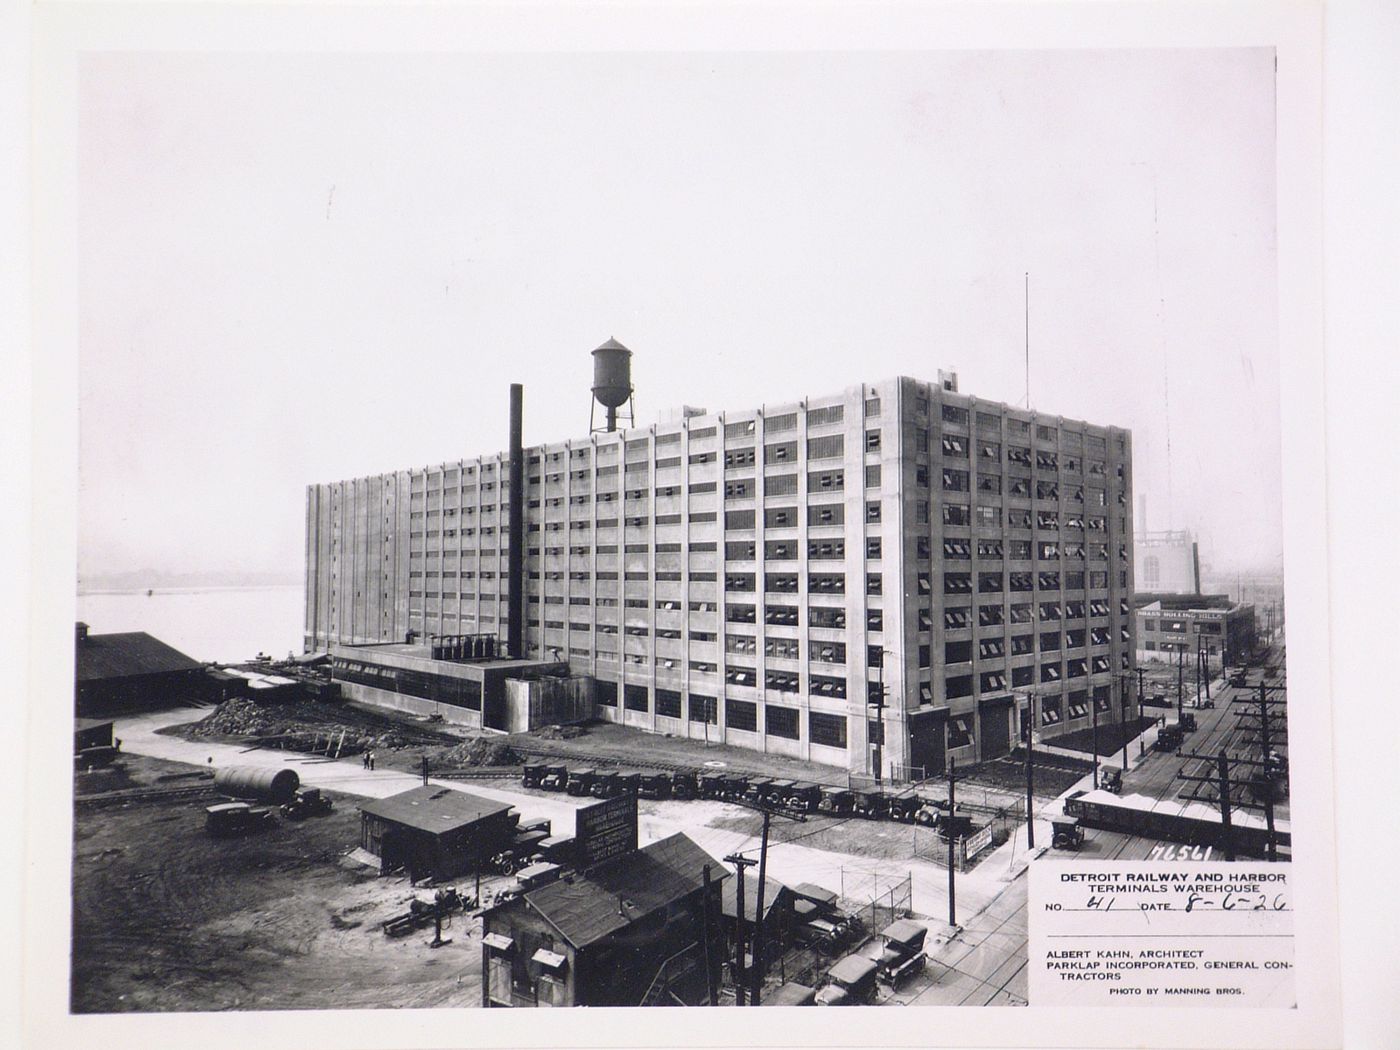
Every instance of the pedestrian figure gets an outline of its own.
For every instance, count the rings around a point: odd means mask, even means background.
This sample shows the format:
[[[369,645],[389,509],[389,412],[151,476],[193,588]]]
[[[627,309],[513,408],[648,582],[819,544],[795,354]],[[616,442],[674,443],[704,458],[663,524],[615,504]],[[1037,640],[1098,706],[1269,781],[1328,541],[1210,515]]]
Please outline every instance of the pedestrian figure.
[[[373,771],[375,767],[375,753],[371,750],[368,754],[369,769]]]
[[[362,768],[369,769],[370,754],[369,751],[365,751],[362,755]]]

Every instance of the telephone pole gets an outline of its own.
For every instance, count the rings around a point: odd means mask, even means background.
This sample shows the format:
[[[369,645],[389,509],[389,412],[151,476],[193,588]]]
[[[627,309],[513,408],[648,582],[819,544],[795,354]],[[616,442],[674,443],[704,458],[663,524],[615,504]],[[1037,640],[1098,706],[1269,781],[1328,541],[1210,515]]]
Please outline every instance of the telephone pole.
[[[735,867],[737,876],[736,897],[735,974],[736,1006],[745,1006],[746,971],[745,962],[745,925],[746,921],[745,904],[745,869],[757,862],[736,852],[723,859]]]
[[[949,800],[948,872],[949,910],[949,927],[956,927],[955,877],[955,849],[957,838],[958,823],[956,817],[955,792],[955,761],[951,756],[948,760],[947,776]]]
[[[1027,839],[1028,849],[1034,849],[1034,780],[1033,741],[1035,725],[1035,693],[1030,693],[1027,698],[1025,729],[1026,820],[1027,824]]]

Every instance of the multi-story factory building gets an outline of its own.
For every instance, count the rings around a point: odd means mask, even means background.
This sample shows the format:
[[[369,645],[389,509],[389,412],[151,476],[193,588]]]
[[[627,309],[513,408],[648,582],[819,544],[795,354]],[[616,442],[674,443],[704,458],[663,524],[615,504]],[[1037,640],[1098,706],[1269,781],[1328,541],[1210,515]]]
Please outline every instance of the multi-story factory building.
[[[508,501],[524,500],[524,658],[567,661],[573,674],[592,676],[599,715],[650,731],[717,741],[868,772],[877,756],[887,776],[995,757],[1015,746],[1032,692],[1042,734],[1089,726],[1095,705],[1104,724],[1137,712],[1123,678],[1134,662],[1131,439],[1128,431],[1042,415],[961,395],[951,374],[932,384],[903,377],[801,402],[746,411],[692,414],[673,422],[525,449],[524,492],[508,491],[508,453],[308,488],[305,647],[308,651],[482,633],[507,634]]]

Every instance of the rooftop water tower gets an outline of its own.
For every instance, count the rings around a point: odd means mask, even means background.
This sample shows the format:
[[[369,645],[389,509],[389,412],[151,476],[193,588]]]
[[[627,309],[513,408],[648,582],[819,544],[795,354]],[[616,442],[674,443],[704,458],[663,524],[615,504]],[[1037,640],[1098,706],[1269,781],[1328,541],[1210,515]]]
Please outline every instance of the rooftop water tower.
[[[632,352],[614,339],[610,339],[592,352],[594,363],[594,378],[592,391],[595,401],[590,411],[590,433],[602,430],[610,432],[617,430],[618,409],[626,405],[627,422],[630,426],[635,420],[630,365]],[[606,422],[604,427],[596,427],[594,415],[598,403],[606,408]]]

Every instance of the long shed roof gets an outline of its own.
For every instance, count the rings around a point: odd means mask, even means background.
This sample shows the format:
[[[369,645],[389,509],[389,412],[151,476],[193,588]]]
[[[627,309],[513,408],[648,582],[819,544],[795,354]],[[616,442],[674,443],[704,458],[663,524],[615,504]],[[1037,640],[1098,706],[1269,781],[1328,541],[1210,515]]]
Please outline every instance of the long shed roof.
[[[166,673],[201,670],[202,664],[145,632],[88,635],[76,644],[76,677],[79,682],[106,680]]]
[[[438,834],[458,829],[511,808],[509,804],[486,799],[454,788],[426,784],[392,796],[368,801],[359,806],[362,812],[423,831]]]
[[[685,897],[703,885],[703,866],[710,865],[712,882],[718,882],[729,875],[722,865],[684,833],[677,833],[629,854],[618,857],[589,871],[588,875],[557,882],[525,894],[526,903],[547,920],[576,949],[588,946]]]

